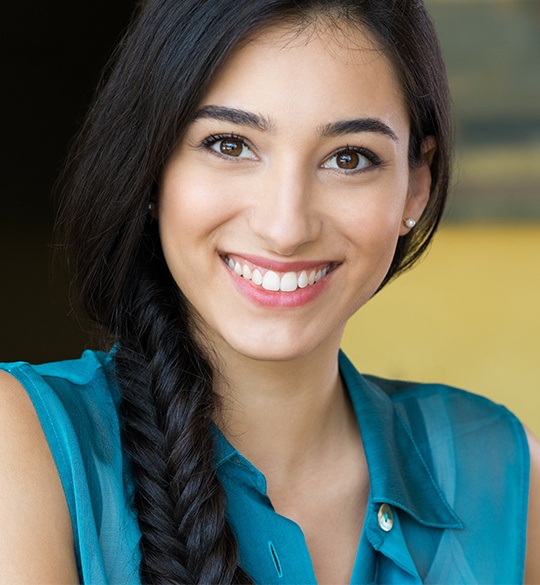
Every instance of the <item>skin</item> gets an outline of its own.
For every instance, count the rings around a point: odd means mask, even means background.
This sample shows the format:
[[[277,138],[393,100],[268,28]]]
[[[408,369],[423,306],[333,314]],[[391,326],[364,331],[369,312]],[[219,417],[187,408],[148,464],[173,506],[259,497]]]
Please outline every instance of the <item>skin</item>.
[[[540,441],[529,431],[527,431],[531,460],[531,474],[529,496],[529,502],[527,548],[525,579],[525,585],[538,585],[540,582]]]
[[[269,131],[201,116],[189,127],[186,137],[164,170],[159,210],[162,244],[172,275],[200,317],[204,332],[227,363],[232,358],[282,362],[306,359],[310,362],[324,343],[334,355],[348,318],[374,294],[388,269],[399,236],[407,232],[402,219],[421,215],[429,193],[429,173],[426,165],[418,171],[409,172],[407,155],[409,122],[390,66],[365,37],[338,38],[326,31],[297,37],[280,28],[259,38],[238,52],[225,66],[200,107],[232,108],[257,115],[271,125]],[[269,262],[301,262],[338,263],[338,267],[326,277],[326,290],[313,302],[294,309],[270,310],[253,305],[231,285],[231,276],[221,257],[226,254],[255,255]],[[322,167],[336,151],[344,150],[348,145],[367,148],[384,161],[358,174]],[[378,132],[349,133],[328,138],[321,136],[321,128],[338,121],[372,117],[385,123],[396,134],[396,141]],[[241,157],[221,156],[214,150],[201,146],[202,141],[215,134],[242,136],[248,146]]]
[[[16,380],[4,372],[0,372],[0,399],[2,406],[0,411],[0,494],[0,583],[7,585],[27,585],[44,584],[57,585],[78,583],[78,579],[73,544],[73,535],[70,517],[64,493],[56,467],[36,413],[26,392]]]

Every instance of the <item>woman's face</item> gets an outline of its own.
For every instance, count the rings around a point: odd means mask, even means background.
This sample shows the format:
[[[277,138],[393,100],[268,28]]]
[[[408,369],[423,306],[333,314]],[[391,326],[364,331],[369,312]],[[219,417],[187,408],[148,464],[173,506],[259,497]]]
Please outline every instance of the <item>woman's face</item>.
[[[223,356],[231,351],[257,360],[288,360],[305,356],[326,345],[336,351],[345,325],[350,316],[374,294],[387,272],[399,237],[407,232],[403,218],[419,219],[429,196],[430,173],[427,164],[411,172],[408,165],[409,123],[396,78],[386,58],[358,29],[319,27],[301,32],[273,27],[239,49],[223,66],[180,145],[165,166],[158,209],[158,217],[164,254],[173,277],[200,318],[204,332]]]

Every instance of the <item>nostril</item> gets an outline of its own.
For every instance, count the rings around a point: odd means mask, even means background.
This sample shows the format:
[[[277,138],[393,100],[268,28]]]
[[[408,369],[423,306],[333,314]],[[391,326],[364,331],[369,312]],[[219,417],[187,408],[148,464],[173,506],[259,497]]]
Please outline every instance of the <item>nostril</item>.
[[[277,572],[278,578],[282,578],[283,576],[283,572],[280,560],[279,559],[277,552],[272,542],[271,541],[268,543],[270,552]]]

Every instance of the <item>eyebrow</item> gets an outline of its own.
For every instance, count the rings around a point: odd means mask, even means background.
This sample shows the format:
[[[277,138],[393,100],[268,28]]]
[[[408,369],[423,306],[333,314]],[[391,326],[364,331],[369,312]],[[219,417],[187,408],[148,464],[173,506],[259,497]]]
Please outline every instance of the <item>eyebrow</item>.
[[[203,107],[196,112],[194,119],[208,118],[216,120],[230,122],[234,124],[247,126],[265,131],[271,130],[273,126],[269,120],[260,115],[242,110],[220,106],[209,105]]]
[[[379,133],[389,137],[394,141],[398,141],[398,137],[388,125],[376,118],[358,118],[360,119],[343,120],[328,124],[320,128],[320,134],[324,137],[333,137],[352,133],[369,132]]]
[[[234,124],[247,126],[264,131],[269,131],[273,129],[273,125],[271,121],[261,115],[238,109],[221,106],[209,105],[203,107],[196,112],[194,120],[205,118],[229,122]],[[398,137],[388,125],[376,118],[360,118],[356,119],[343,120],[327,124],[319,128],[319,132],[322,137],[334,137],[353,133],[368,132],[380,133],[390,138],[395,141],[398,141]]]

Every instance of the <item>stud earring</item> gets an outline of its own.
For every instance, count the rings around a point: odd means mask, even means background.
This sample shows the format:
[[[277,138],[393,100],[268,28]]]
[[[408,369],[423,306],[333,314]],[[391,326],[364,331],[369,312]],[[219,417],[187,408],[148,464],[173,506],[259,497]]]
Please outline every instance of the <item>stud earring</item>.
[[[410,229],[414,228],[416,224],[416,220],[415,220],[411,218],[408,218],[403,220],[404,225]]]
[[[151,201],[148,205],[148,212],[152,213],[155,209],[155,204],[152,202]]]

